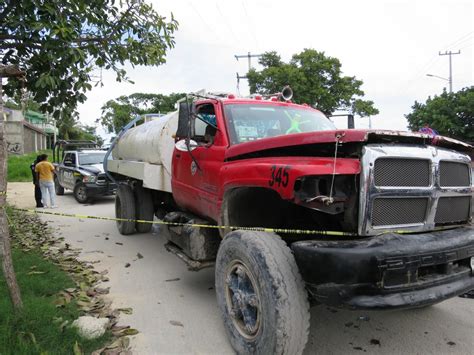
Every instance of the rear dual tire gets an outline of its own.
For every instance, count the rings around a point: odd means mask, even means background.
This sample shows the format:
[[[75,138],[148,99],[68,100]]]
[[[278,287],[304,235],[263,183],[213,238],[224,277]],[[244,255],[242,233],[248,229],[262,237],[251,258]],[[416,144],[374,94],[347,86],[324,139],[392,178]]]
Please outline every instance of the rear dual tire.
[[[117,190],[115,202],[115,209],[117,221],[117,226],[120,233],[124,235],[129,235],[136,232],[141,233],[146,233],[150,231],[153,223],[139,222],[137,221],[153,221],[154,215],[153,201],[150,191],[142,187],[137,187],[133,189],[128,185],[124,184],[120,184]]]
[[[118,187],[116,195],[115,204],[115,213],[118,220],[116,221],[119,232],[123,235],[129,235],[135,233],[135,200],[132,188],[128,185],[121,184]]]

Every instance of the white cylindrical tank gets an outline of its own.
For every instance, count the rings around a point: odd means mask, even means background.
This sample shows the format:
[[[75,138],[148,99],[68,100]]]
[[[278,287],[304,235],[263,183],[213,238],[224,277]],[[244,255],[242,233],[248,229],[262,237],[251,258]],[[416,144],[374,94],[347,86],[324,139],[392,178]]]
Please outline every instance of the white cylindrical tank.
[[[112,152],[113,159],[118,160],[139,161],[157,165],[162,164],[168,173],[171,174],[171,167],[172,153],[174,149],[175,141],[173,137],[177,130],[178,122],[178,111],[176,111],[140,125],[134,128],[129,129],[118,141]]]

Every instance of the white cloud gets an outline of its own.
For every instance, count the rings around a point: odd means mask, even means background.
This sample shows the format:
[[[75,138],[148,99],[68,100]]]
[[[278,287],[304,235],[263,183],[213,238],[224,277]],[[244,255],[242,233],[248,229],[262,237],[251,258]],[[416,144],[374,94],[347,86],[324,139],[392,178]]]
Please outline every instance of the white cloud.
[[[305,48],[315,48],[341,60],[344,73],[362,80],[367,99],[373,100],[380,111],[379,115],[372,118],[372,126],[376,128],[406,129],[404,114],[408,113],[415,100],[423,101],[430,95],[439,94],[448,83],[440,79],[426,76],[427,72],[448,78],[448,56],[438,56],[438,51],[461,49],[461,55],[453,56],[453,75],[454,91],[473,84],[474,7],[472,1],[456,0],[431,1],[341,0],[327,2],[266,0],[255,1],[239,0],[230,2],[217,0],[185,1],[153,1],[155,9],[165,16],[172,12],[180,24],[176,37],[176,47],[168,53],[166,65],[158,67],[127,67],[129,75],[136,85],[116,83],[113,73],[103,72],[105,87],[93,89],[88,95],[88,101],[79,107],[81,122],[91,123],[100,116],[100,108],[107,100],[137,92],[169,93],[194,91],[203,88],[214,91],[236,91],[236,72],[246,74],[247,60],[236,61],[233,55],[276,50],[286,61]],[[368,128],[368,119],[357,119],[356,126]],[[245,80],[241,83],[241,94],[248,94],[248,89]]]

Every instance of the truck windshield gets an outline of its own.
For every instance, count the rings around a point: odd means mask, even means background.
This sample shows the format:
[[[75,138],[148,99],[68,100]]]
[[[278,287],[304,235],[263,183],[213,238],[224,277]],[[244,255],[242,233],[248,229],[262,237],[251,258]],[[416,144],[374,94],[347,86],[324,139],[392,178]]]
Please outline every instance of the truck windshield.
[[[90,153],[80,153],[79,156],[79,164],[81,165],[85,165],[102,164],[106,153],[104,150],[104,152]]]
[[[333,123],[323,114],[319,111],[295,107],[281,106],[242,104],[229,104],[225,106],[225,114],[230,132],[230,136],[232,144],[236,144],[268,137],[317,131],[332,130],[336,129]]]

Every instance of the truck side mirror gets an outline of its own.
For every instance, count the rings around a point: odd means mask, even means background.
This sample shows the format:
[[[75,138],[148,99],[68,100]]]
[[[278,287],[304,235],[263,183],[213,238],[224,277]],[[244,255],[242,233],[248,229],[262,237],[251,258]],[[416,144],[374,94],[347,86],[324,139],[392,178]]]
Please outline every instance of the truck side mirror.
[[[179,108],[178,127],[176,133],[176,137],[180,138],[185,137],[187,137],[190,129],[190,117],[192,113],[193,107],[194,106],[187,101],[183,101],[179,103]]]
[[[196,141],[192,140],[189,141],[189,150],[185,139],[182,139],[177,142],[176,141],[175,147],[178,151],[185,152],[191,151],[199,147],[199,145]]]

